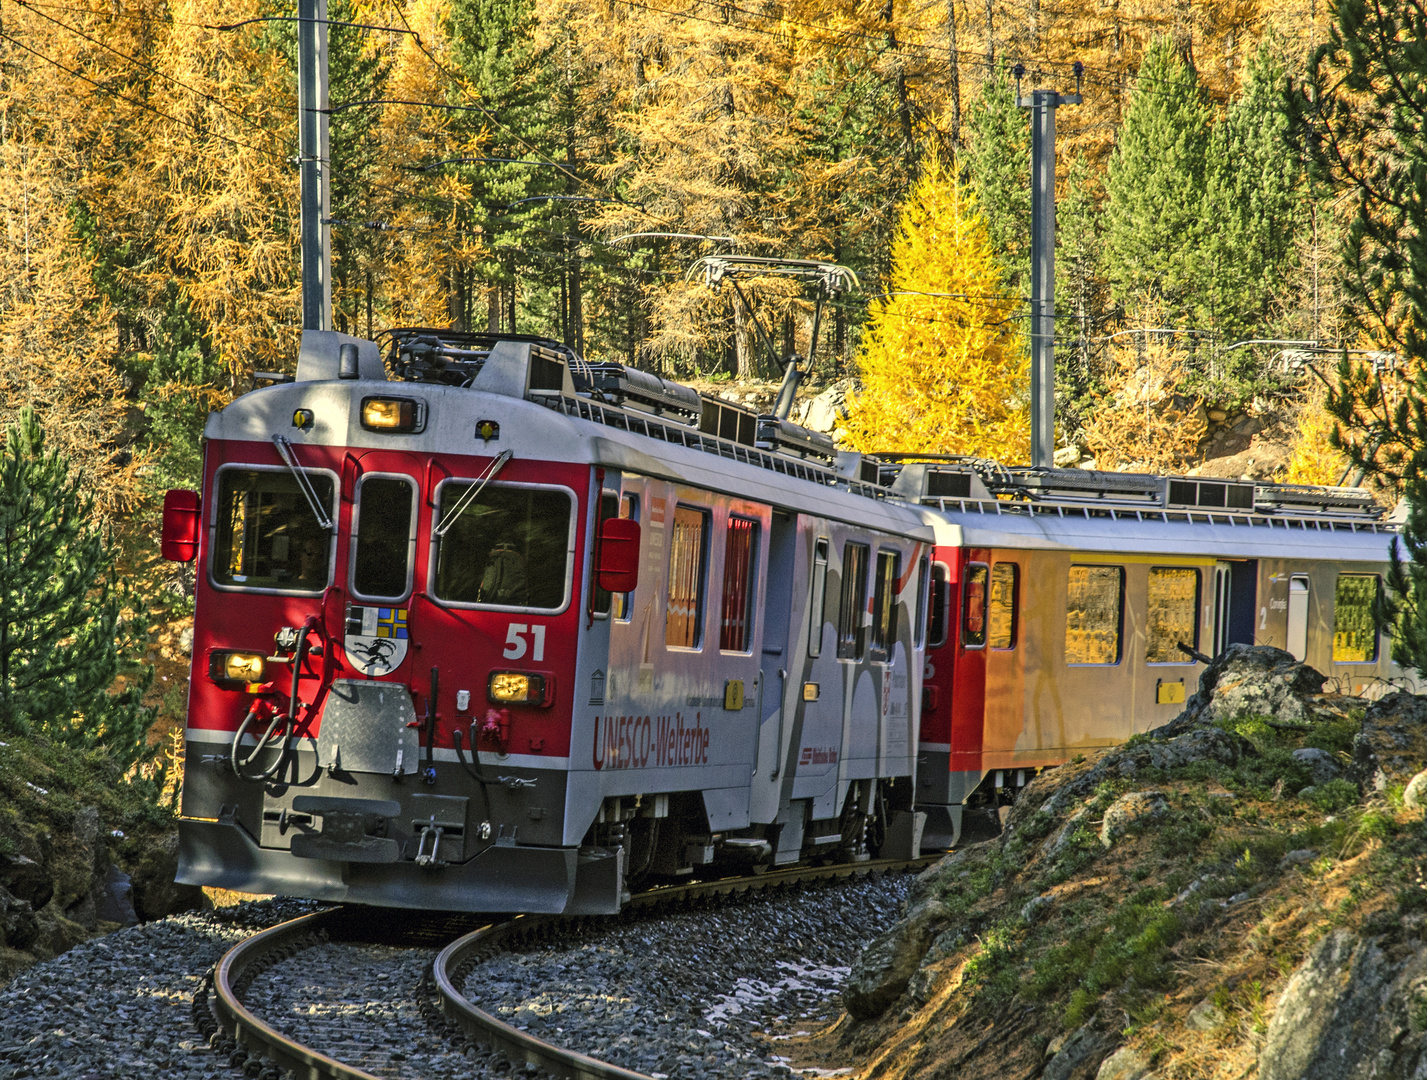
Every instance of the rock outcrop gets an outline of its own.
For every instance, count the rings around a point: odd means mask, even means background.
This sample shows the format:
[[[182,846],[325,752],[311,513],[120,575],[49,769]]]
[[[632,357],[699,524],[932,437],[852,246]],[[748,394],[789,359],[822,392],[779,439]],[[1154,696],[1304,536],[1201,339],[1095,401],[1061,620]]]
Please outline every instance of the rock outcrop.
[[[1385,697],[1368,705],[1360,730],[1354,741],[1352,762],[1346,776],[1365,790],[1382,791],[1394,786],[1407,785],[1427,760],[1427,698],[1400,692]]]
[[[1363,939],[1342,928],[1321,939],[1288,982],[1279,999],[1259,1057],[1259,1077],[1264,1080],[1415,1080],[1427,1075],[1427,974],[1427,946],[1404,944],[1386,946],[1377,939]]]

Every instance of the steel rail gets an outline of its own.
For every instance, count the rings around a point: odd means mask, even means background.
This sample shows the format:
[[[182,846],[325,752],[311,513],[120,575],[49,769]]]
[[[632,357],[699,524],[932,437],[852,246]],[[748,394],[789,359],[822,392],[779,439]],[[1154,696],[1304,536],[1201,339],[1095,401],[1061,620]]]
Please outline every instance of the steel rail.
[[[439,953],[431,970],[445,1017],[470,1038],[503,1053],[514,1062],[526,1062],[561,1080],[653,1080],[652,1077],[547,1043],[486,1012],[468,1000],[457,984],[463,981],[462,968],[481,950],[497,948],[512,938],[531,936],[562,922],[554,916],[522,916],[510,921],[481,928],[454,941]],[[928,867],[941,855],[913,860],[881,860],[816,868],[803,868],[654,889],[631,897],[621,914],[684,906],[701,899],[770,890],[809,882]]]
[[[225,1053],[237,1046],[231,1063],[251,1067],[251,1058],[258,1058],[300,1080],[380,1080],[372,1074],[296,1042],[255,1015],[241,1002],[241,995],[271,957],[285,958],[308,946],[302,942],[352,919],[352,909],[337,907],[302,916],[251,935],[226,952],[212,971],[212,992],[206,1008],[195,998],[195,1018],[206,1012],[199,1029],[214,1028],[213,1046]],[[561,1080],[654,1080],[649,1076],[544,1042],[477,1007],[459,989],[462,968],[480,953],[572,924],[558,916],[520,916],[464,935],[443,948],[432,965],[432,978],[444,1018],[471,1039]],[[807,867],[658,888],[632,896],[621,915],[685,907],[699,902],[794,886],[805,883],[924,868],[939,859],[939,855],[910,860],[879,860],[814,868]],[[261,1068],[256,1075],[277,1075],[276,1070]]]
[[[270,955],[295,945],[298,939],[314,933],[336,919],[342,908],[316,912],[274,926],[245,939],[225,954],[214,969],[213,994],[209,1001],[209,1007],[215,1020],[239,1046],[285,1070],[298,1080],[380,1080],[372,1074],[341,1062],[296,1042],[263,1021],[246,1008],[239,997],[245,976]]]

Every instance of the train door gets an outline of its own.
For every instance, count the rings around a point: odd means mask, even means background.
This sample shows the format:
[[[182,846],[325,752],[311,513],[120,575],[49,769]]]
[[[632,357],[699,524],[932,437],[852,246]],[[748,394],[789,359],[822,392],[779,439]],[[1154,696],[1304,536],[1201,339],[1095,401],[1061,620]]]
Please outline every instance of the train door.
[[[1255,639],[1255,625],[1258,567],[1257,560],[1221,561],[1215,565],[1214,592],[1213,655],[1217,655],[1234,643],[1253,644]]]
[[[1290,578],[1287,614],[1286,650],[1301,662],[1306,659],[1307,647],[1309,603],[1309,578],[1305,575],[1295,575]]]
[[[776,511],[771,515],[767,574],[762,613],[764,627],[756,706],[759,726],[750,808],[751,821],[770,824],[779,812],[787,743],[792,717],[790,688],[797,680],[798,665],[793,646],[793,604],[803,598],[794,584],[806,576],[797,574],[797,516]]]

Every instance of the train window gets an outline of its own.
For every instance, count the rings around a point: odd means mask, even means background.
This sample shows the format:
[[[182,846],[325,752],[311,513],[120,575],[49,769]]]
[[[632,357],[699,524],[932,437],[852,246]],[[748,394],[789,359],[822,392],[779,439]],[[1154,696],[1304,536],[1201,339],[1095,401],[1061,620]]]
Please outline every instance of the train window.
[[[820,656],[825,616],[825,599],[829,552],[829,541],[825,538],[820,538],[816,541],[810,589],[808,656],[814,658]]]
[[[1150,568],[1148,582],[1146,634],[1146,663],[1191,664],[1194,659],[1178,647],[1182,643],[1197,650],[1198,642],[1199,571],[1189,568]]]
[[[1067,598],[1065,658],[1067,664],[1090,664],[1109,665],[1119,663],[1123,607],[1124,570],[1119,566],[1072,566],[1069,571]]]
[[[927,609],[929,582],[930,558],[923,556],[918,563],[917,588],[917,616],[913,618],[914,636],[914,647],[919,648],[924,645],[926,636],[926,620],[923,616]]]
[[[223,470],[219,475],[214,552],[212,571],[216,585],[295,592],[315,592],[324,589],[331,581],[332,533],[319,523],[306,495],[291,472],[233,468]],[[303,474],[324,513],[333,516],[334,481],[332,475],[303,469]]]
[[[866,629],[864,619],[867,600],[867,575],[869,559],[869,547],[865,544],[847,542],[844,547],[838,629],[838,642],[837,655],[839,659],[863,659],[866,645]]]
[[[363,477],[358,484],[356,513],[352,539],[353,545],[351,584],[354,594],[364,598],[399,599],[405,596],[409,588],[411,554],[414,538],[414,484],[409,478],[374,475]]]
[[[708,537],[708,512],[678,504],[675,509],[669,569],[668,604],[666,623],[666,646],[680,648],[700,648],[702,632]]]
[[[438,489],[436,521],[449,524],[444,536],[432,537],[436,547],[433,592],[438,599],[448,602],[507,608],[559,610],[566,604],[572,552],[572,496],[568,489],[539,486],[488,484],[472,494],[470,481],[444,481]]]
[[[968,564],[963,584],[962,627],[961,639],[963,646],[970,648],[984,647],[987,640],[987,592],[989,569],[985,564]]]
[[[936,648],[945,644],[947,637],[948,614],[950,606],[950,594],[949,571],[945,564],[939,562],[932,565],[932,579],[927,624],[927,648]]]
[[[619,497],[617,493],[606,490],[601,493],[597,509],[597,513],[590,545],[592,567],[595,560],[593,554],[597,549],[601,526],[606,520],[619,516]],[[612,602],[611,594],[598,586],[597,576],[592,572],[590,578],[590,613],[597,617],[605,617],[610,613]]]
[[[987,644],[994,649],[1012,649],[1016,644],[1018,587],[1019,567],[1014,562],[996,563],[991,572],[988,606],[988,625]]]
[[[750,614],[754,577],[754,564],[757,545],[757,522],[732,516],[728,519],[723,569],[723,586],[720,629],[720,650],[734,652],[747,652],[751,646],[751,623]]]
[[[616,620],[627,622],[632,618],[632,594],[627,592],[613,595],[613,613]],[[620,502],[619,517],[640,521],[640,499],[638,494],[629,493],[622,496]]]
[[[894,650],[897,625],[897,589],[900,576],[900,552],[879,550],[873,598],[871,644],[873,659],[886,660]]]
[[[1332,661],[1340,663],[1372,663],[1378,659],[1378,634],[1373,611],[1381,587],[1378,575],[1339,574],[1336,581]]]

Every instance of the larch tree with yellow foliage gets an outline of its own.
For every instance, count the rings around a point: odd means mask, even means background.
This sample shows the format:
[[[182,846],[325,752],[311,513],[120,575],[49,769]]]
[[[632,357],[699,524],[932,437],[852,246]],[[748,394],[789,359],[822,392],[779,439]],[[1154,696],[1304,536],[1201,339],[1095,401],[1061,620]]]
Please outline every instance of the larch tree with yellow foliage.
[[[847,444],[853,449],[976,455],[1014,463],[1024,462],[1029,454],[1028,358],[1017,323],[1021,301],[1006,294],[983,219],[971,194],[959,185],[950,169],[937,156],[929,156],[904,206],[893,245],[891,284],[886,294],[873,305],[858,358],[863,390],[850,404],[845,428]]]

